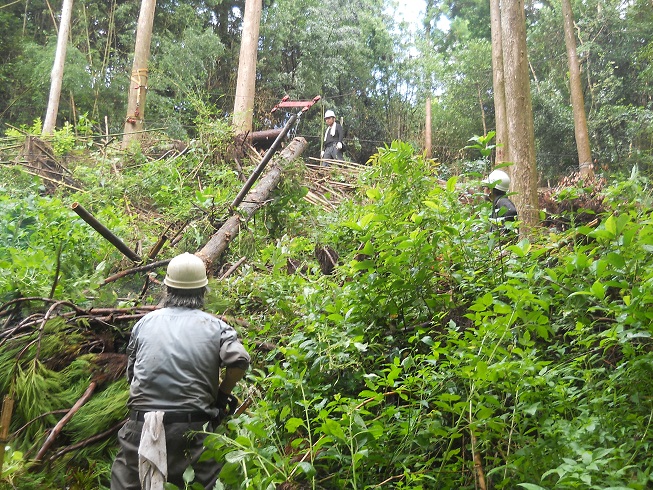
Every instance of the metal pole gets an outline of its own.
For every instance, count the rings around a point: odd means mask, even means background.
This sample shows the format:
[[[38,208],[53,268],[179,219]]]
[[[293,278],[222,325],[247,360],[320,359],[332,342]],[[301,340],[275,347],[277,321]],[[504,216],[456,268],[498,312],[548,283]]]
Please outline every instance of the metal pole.
[[[92,227],[129,259],[135,263],[139,263],[143,260],[107,228],[102,224],[78,203],[73,203],[71,207],[82,219]]]
[[[265,168],[267,164],[275,153],[281,142],[285,137],[292,126],[298,118],[298,114],[293,114],[288,121],[282,130],[266,153],[261,161],[231,204],[230,209],[235,209],[242,201]]]

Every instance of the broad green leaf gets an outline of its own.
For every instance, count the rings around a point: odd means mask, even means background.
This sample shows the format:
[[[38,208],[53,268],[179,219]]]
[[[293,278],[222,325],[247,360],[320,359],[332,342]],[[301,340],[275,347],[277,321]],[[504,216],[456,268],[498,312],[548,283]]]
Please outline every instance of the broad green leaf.
[[[331,419],[326,419],[323,426],[325,434],[331,435],[340,440],[345,441],[346,439],[345,434],[342,428],[339,423]]]
[[[195,476],[195,473],[192,467],[193,466],[188,466],[184,472],[182,476],[185,483],[189,483],[194,480]]]
[[[453,176],[448,179],[446,184],[446,188],[448,192],[452,192],[455,191],[455,187],[458,179],[457,176]]]
[[[356,271],[372,269],[376,266],[375,265],[374,261],[370,260],[365,260],[361,261],[354,261],[352,265],[352,268]]]
[[[363,228],[357,223],[352,221],[347,221],[342,223],[342,226],[345,227],[349,228],[355,231],[362,232]]]
[[[368,255],[371,255],[375,253],[375,250],[373,245],[371,241],[369,240],[367,241],[366,241],[364,246],[360,251],[360,253]]]
[[[369,213],[364,216],[358,221],[359,226],[363,229],[367,228],[370,223],[374,222],[378,222],[385,221],[386,217],[383,215],[376,213]]]
[[[301,471],[303,473],[309,477],[315,476],[316,472],[316,471],[312,464],[308,462],[304,461],[299,461],[296,465]]]
[[[227,453],[224,457],[226,462],[231,463],[239,463],[244,460],[247,456],[247,452],[239,450],[238,450]]]
[[[424,204],[428,207],[432,209],[439,209],[440,207],[440,205],[432,201],[423,201]]]
[[[593,295],[602,300],[605,298],[605,289],[603,285],[597,280],[591,287],[591,291]]]
[[[363,458],[367,458],[369,454],[369,450],[367,449],[363,449],[361,450],[356,452],[353,456],[353,463],[356,464]]]
[[[621,254],[613,252],[609,252],[606,257],[606,261],[612,266],[617,269],[623,269],[626,264],[625,260]]]
[[[295,432],[298,428],[304,426],[304,422],[303,420],[299,418],[293,417],[286,421],[285,426],[287,432],[291,433]]]
[[[476,365],[476,372],[477,376],[479,379],[483,379],[486,377],[487,371],[487,363],[484,361],[478,361]]]
[[[374,201],[380,200],[381,196],[381,192],[376,188],[369,188],[371,189],[367,189],[366,193],[367,197]]]
[[[610,233],[612,237],[615,237],[617,233],[617,223],[614,217],[614,215],[610,215],[604,222],[604,226],[606,231]]]

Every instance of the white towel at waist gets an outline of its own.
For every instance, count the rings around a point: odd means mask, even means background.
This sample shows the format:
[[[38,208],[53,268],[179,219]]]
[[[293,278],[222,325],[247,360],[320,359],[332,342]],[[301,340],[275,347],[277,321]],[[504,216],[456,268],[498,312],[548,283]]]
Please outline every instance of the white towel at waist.
[[[164,424],[163,423],[164,412],[160,411],[154,411],[152,412],[146,412],[144,416],[144,422],[138,451],[139,457],[139,478],[142,490],[163,490],[167,477],[167,453]]]
[[[336,124],[335,122],[329,127],[327,127],[324,137],[325,142],[326,141],[329,131],[331,131],[331,136],[335,136],[336,130]]]

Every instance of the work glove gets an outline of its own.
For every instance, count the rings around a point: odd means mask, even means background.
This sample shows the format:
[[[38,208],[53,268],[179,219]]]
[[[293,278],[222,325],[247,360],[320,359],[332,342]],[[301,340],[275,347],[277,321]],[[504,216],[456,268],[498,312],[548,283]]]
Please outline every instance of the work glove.
[[[343,146],[341,142],[337,142],[336,147],[339,150],[341,150]]]
[[[235,396],[219,391],[215,404],[219,411],[218,415],[214,419],[214,423],[218,425],[228,416],[233,414],[238,406],[239,402]]]

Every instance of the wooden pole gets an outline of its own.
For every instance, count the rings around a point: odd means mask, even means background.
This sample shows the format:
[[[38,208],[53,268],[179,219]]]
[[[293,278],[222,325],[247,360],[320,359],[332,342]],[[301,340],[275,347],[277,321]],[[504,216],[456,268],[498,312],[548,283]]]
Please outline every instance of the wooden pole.
[[[134,57],[129,87],[127,114],[124,129],[122,147],[126,148],[132,140],[138,137],[139,132],[142,132],[145,113],[145,105],[148,77],[148,66],[156,0],[142,0],[139,16],[136,35]]]
[[[426,100],[426,106],[425,113],[426,111],[425,126],[425,154],[426,158],[432,158],[432,144],[431,109],[431,99],[429,96]]]
[[[0,417],[0,478],[2,475],[2,470],[5,453],[5,446],[8,440],[10,425],[14,404],[14,399],[8,395],[5,394],[2,405],[2,411]]]
[[[134,263],[139,263],[143,261],[138,255],[123,243],[120,239],[101,223],[90,213],[79,204],[76,202],[71,205],[72,210],[82,218],[87,223],[122,253]]]
[[[73,0],[64,0],[62,8],[61,20],[54,63],[51,75],[51,84],[48,105],[45,119],[43,124],[42,135],[46,135],[50,134],[54,131],[59,106],[64,69],[67,47],[67,43],[70,30],[71,18],[72,14]]]
[[[233,124],[236,134],[244,133],[252,130],[252,125],[255,87],[257,55],[260,23],[262,8],[262,0],[246,0],[241,41],[237,82],[234,105]]]

